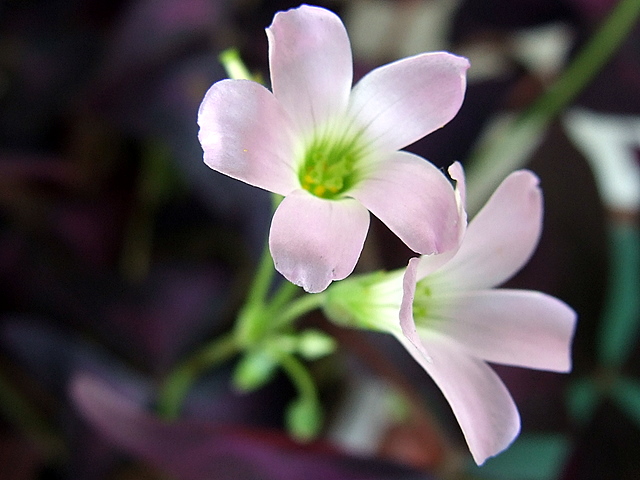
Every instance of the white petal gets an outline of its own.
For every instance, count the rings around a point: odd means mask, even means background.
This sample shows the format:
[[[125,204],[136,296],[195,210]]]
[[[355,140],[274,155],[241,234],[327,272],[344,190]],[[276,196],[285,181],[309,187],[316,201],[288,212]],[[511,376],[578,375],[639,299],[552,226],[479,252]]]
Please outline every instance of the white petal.
[[[334,280],[341,280],[348,276],[354,269],[363,247],[369,224],[369,213],[360,203],[353,199],[327,200],[316,197],[303,190],[296,190],[285,198],[278,207],[273,217],[269,239],[269,243],[276,269],[291,282],[302,287],[311,294],[322,291]]]
[[[428,328],[435,330],[453,339],[471,355],[491,362],[524,367],[562,372],[568,372],[571,368],[571,345],[576,323],[576,313],[567,305],[558,299],[540,292],[517,290],[497,289],[452,295],[443,309],[447,313],[429,320]]]
[[[448,288],[455,290],[466,289],[468,290],[490,288],[503,283],[519,270],[528,261],[536,246],[542,229],[542,195],[538,185],[538,178],[530,171],[517,171],[508,176],[497,189],[484,207],[470,222],[458,253],[438,273],[440,280],[447,283]]]
[[[450,405],[459,423],[475,462],[480,465],[489,457],[496,455],[508,447],[518,434],[520,429],[520,418],[514,401],[503,383],[492,369],[484,362],[468,355],[447,338],[432,333],[422,337],[425,349],[430,356],[426,357],[406,338],[398,337],[405,347],[435,381]]]
[[[352,82],[352,58],[350,45],[346,30],[340,19],[333,13],[322,8],[303,5],[301,7],[276,14],[272,24],[267,30],[272,88],[276,97],[301,129],[303,133],[308,133],[312,127],[321,125],[332,117],[343,113],[347,105]]]
[[[211,168],[224,174],[250,184],[285,196],[298,185],[297,175],[292,164],[294,160],[293,152],[292,129],[289,119],[271,92],[257,83],[245,80],[224,80],[214,84],[206,94],[198,112],[199,139],[204,151],[204,161]]]
[[[349,114],[363,126],[374,147],[387,151],[397,150],[410,144],[448,123],[457,113],[462,104],[466,87],[466,71],[470,65],[467,59],[443,52],[433,52],[403,59],[375,69],[360,80],[353,89],[349,106]]]
[[[374,165],[371,170],[348,194],[357,199],[392,230],[395,234],[413,250],[422,254],[431,254],[449,250],[457,246],[459,238],[459,212],[453,187],[445,175],[432,164],[420,157],[406,152],[395,152],[389,156],[388,160]]]

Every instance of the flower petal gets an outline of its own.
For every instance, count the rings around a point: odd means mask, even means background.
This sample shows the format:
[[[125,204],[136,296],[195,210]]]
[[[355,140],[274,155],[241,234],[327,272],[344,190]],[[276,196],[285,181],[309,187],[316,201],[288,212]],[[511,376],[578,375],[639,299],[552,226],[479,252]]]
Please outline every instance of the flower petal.
[[[283,195],[287,194],[297,187],[297,176],[292,166],[293,156],[292,128],[288,117],[271,92],[257,83],[246,80],[223,80],[214,84],[206,94],[198,112],[199,139],[204,151],[204,161],[212,169],[255,186]]]
[[[538,242],[542,226],[542,195],[538,185],[538,178],[530,171],[517,171],[508,176],[496,190],[485,206],[470,222],[459,251],[440,271],[442,281],[451,284],[450,288],[468,290],[489,288],[501,284],[518,271],[531,256]]]
[[[467,59],[443,52],[435,52],[422,54],[397,61],[378,68],[370,72],[357,83],[352,92],[349,108],[349,113],[362,125],[366,127],[366,131],[376,148],[391,151],[405,147],[446,124],[456,115],[462,104],[466,85],[466,71],[470,65]]]
[[[452,295],[446,307],[446,316],[435,315],[429,322],[429,329],[435,330],[459,343],[469,354],[491,362],[524,367],[562,372],[568,372],[571,368],[570,347],[576,325],[576,313],[567,305],[556,298],[540,292],[521,290],[496,289]]]
[[[322,291],[334,280],[344,279],[353,271],[363,247],[369,224],[369,215],[366,209],[353,199],[344,199],[336,201],[326,200],[314,196],[303,190],[296,190],[285,198],[275,212],[270,232],[269,243],[276,269],[291,282],[304,288],[307,292],[314,293]]]
[[[347,105],[352,83],[352,60],[351,49],[346,30],[341,20],[334,13],[322,8],[303,5],[301,7],[276,14],[272,24],[266,31],[269,41],[269,55],[272,89],[277,99],[298,125],[307,133],[311,127],[320,125],[332,116],[343,113]]]
[[[466,179],[465,175],[464,170],[460,162],[456,161],[448,168],[448,172],[452,179],[456,180],[456,188],[459,192],[460,199],[460,203],[463,209],[466,207]]]
[[[496,455],[508,447],[518,434],[520,429],[520,418],[514,401],[503,383],[494,371],[484,362],[469,356],[454,343],[446,338],[433,333],[423,337],[424,345],[430,356],[426,357],[411,342],[404,338],[398,338],[409,352],[427,372],[439,387],[450,405],[459,423],[475,462],[480,465],[489,457]]]
[[[415,295],[417,281],[416,276],[418,267],[420,262],[420,258],[411,258],[405,271],[403,279],[403,292],[399,315],[400,325],[402,333],[407,340],[428,360],[429,356],[426,351],[418,334],[415,322],[413,316],[413,303]],[[395,334],[394,329],[389,329],[389,333]]]
[[[465,234],[467,225],[467,214],[465,209],[466,201],[466,191],[465,176],[462,166],[459,162],[455,162],[448,169],[450,177],[456,182],[455,190],[456,200],[458,207],[458,224],[457,246],[440,254],[430,255],[424,255],[420,257],[419,262],[416,258],[416,270],[415,279],[421,279],[442,267],[454,257],[457,253]]]
[[[405,152],[394,152],[387,161],[377,163],[361,182],[349,191],[349,195],[357,199],[382,221],[402,240],[413,250],[422,254],[432,254],[449,250],[457,246],[459,233],[459,216],[455,194],[450,182],[434,165],[418,156]]]

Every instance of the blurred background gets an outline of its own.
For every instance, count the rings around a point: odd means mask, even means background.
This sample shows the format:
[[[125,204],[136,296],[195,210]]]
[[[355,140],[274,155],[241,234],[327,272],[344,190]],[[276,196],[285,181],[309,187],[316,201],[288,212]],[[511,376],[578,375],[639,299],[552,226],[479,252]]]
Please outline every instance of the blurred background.
[[[431,381],[392,338],[338,328],[316,314],[304,320],[337,336],[338,353],[313,365],[329,420],[322,439],[304,446],[289,440],[282,426],[282,410],[295,392],[284,377],[251,394],[240,395],[228,385],[232,363],[205,375],[189,393],[181,420],[169,424],[156,418],[153,409],[158,386],[173,365],[189,352],[231,327],[265,240],[270,220],[270,195],[206,168],[197,138],[196,111],[207,87],[226,76],[217,55],[226,48],[237,47],[249,68],[268,80],[266,29],[276,11],[298,6],[297,2],[245,0],[4,0],[0,5],[0,478],[9,480],[84,479],[473,479],[640,479],[640,353],[638,335],[640,303],[638,213],[640,202],[640,26],[636,26],[598,75],[537,139],[524,164],[540,176],[546,204],[543,237],[534,258],[508,286],[545,291],[562,299],[579,311],[572,372],[569,376],[496,366],[522,413],[523,432],[512,448],[478,468],[472,463],[453,415]],[[336,0],[316,3],[341,15],[351,37],[357,79],[380,64],[423,51],[447,50],[471,59],[468,91],[461,111],[450,124],[408,148],[444,168],[454,161],[469,162],[481,138],[503,120],[524,111],[556,79],[615,6],[616,0]],[[358,270],[402,268],[412,254],[378,222],[373,223]]]

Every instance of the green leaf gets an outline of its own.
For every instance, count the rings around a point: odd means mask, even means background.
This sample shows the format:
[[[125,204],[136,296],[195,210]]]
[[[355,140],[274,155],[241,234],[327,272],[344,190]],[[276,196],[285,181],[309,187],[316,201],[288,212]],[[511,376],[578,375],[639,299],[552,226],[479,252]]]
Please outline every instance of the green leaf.
[[[629,224],[613,224],[610,233],[610,275],[608,292],[602,318],[601,331],[599,336],[598,353],[600,362],[608,367],[619,367],[626,361],[638,339],[638,330],[640,326],[640,263],[640,232],[638,228]]]
[[[567,401],[569,413],[574,420],[580,424],[584,425],[589,421],[599,402],[601,396],[597,390],[592,380],[585,378],[576,381],[568,387],[567,396]]]
[[[621,378],[616,384],[612,392],[612,397],[620,408],[640,427],[640,383],[632,379]]]

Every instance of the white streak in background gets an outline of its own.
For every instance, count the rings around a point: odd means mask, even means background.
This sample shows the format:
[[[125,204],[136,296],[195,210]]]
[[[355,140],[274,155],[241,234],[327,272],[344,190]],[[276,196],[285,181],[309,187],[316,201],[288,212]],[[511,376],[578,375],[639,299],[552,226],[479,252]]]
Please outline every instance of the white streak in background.
[[[539,77],[546,81],[552,79],[561,72],[566,65],[570,50],[574,40],[571,28],[563,22],[558,22],[529,28],[518,29],[510,38],[508,47],[512,55],[525,65],[529,71],[533,72]]]
[[[345,23],[350,36],[355,58],[373,64],[385,63],[391,60],[430,51],[445,50],[449,48],[448,37],[453,15],[461,0],[445,0],[409,2],[391,2],[387,0],[352,0],[346,3],[347,7],[344,16]]]
[[[635,150],[640,150],[640,116],[608,114],[575,108],[564,116],[564,124],[569,136],[579,150],[585,155],[594,173],[601,195],[606,206],[615,210],[636,211],[640,209],[640,164]]]
[[[387,384],[373,377],[364,376],[358,379],[354,379],[347,388],[346,394],[341,406],[336,415],[328,434],[329,439],[349,452],[364,455],[374,454],[378,449],[385,433],[392,420],[389,405],[392,391]]]

